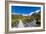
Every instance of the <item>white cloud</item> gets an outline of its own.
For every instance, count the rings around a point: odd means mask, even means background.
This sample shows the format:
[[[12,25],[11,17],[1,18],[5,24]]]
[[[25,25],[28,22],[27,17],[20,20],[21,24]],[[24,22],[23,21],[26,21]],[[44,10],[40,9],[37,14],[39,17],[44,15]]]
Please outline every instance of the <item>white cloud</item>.
[[[30,16],[35,12],[31,12],[30,14],[29,12],[29,16]]]
[[[37,13],[41,10],[36,10],[38,11],[34,11]]]
[[[18,13],[12,13],[10,14],[17,15],[21,15]]]
[[[24,16],[31,16],[33,13],[37,13],[41,10],[37,10],[28,14],[21,14]]]
[[[21,14],[24,16],[28,16],[28,14]]]
[[[28,14],[22,14],[23,15],[21,16],[30,16],[34,13],[37,13],[41,10],[37,10],[33,12],[31,12]],[[12,13],[12,14],[16,15],[22,15],[20,13]]]

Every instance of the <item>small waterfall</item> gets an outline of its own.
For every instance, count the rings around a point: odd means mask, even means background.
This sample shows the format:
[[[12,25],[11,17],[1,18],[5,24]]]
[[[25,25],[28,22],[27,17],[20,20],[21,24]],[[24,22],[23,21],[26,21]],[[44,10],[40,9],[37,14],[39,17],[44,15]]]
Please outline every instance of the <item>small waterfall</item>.
[[[35,18],[32,22],[32,26],[34,27],[37,26]]]
[[[33,23],[35,26],[36,24],[36,20],[34,18]]]
[[[19,20],[18,28],[23,28],[24,26],[22,20]]]

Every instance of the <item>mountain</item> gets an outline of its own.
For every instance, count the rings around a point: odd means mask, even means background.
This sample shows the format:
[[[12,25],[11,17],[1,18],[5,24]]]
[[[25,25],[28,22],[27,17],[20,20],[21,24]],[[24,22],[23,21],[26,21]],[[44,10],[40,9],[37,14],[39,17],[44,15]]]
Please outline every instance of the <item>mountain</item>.
[[[33,15],[33,19],[37,19],[40,20],[41,18],[40,14],[41,16],[41,11],[37,12],[36,12],[31,15],[32,17]]]
[[[19,15],[26,16],[30,16],[35,13],[37,13],[41,10],[37,10],[37,11],[32,12],[28,14],[22,14],[16,13],[12,13],[12,15]]]
[[[24,24],[27,23],[29,23],[33,21],[34,19],[38,22],[41,21],[41,15],[40,17],[41,13],[40,12],[42,11],[38,10],[33,12],[32,12],[28,14],[23,14],[22,15],[20,14],[15,13],[17,14],[13,13],[12,12],[12,26],[15,26],[13,24],[17,24],[19,18],[20,19],[21,19]],[[40,22],[40,23],[41,23],[42,22]]]
[[[40,12],[40,10],[38,10],[33,12],[32,12],[28,14],[22,14],[22,16],[31,16],[32,14]]]
[[[30,16],[34,13],[37,13],[41,10],[39,10],[29,13],[29,17]]]

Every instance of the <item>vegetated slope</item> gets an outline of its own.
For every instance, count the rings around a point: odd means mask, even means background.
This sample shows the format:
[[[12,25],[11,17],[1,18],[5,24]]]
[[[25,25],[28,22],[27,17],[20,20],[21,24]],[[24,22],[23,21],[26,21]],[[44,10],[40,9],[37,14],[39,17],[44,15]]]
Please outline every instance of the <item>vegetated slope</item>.
[[[19,22],[19,18],[20,19],[24,22],[22,23],[28,23],[34,20],[34,19],[40,22],[41,18],[40,14],[41,16],[41,14],[40,10],[37,14],[35,11],[32,15],[28,16],[18,15],[13,15],[12,13],[12,26],[16,26],[17,22]]]

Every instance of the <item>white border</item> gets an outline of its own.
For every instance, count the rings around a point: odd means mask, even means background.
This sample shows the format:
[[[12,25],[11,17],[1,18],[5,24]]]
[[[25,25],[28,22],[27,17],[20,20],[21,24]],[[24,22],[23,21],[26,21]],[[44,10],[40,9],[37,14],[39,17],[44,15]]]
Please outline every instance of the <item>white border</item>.
[[[43,6],[42,5],[38,5],[30,4],[9,4],[9,31],[13,31],[24,30],[32,30],[43,29]],[[21,28],[12,28],[11,25],[11,6],[30,6],[41,7],[41,27],[33,27]]]

